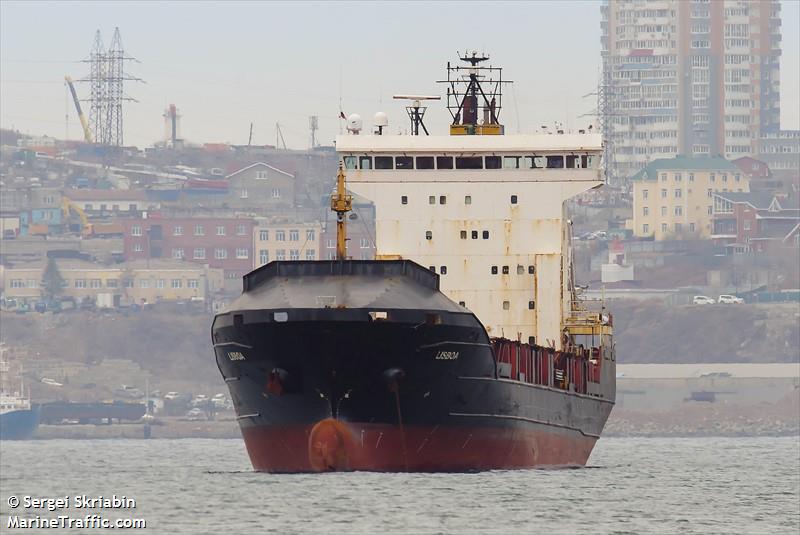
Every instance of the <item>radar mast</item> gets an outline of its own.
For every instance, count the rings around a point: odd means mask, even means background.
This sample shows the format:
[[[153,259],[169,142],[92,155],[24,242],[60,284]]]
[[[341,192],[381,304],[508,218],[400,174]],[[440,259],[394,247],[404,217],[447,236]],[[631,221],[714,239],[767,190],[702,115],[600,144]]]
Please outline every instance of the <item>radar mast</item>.
[[[453,119],[450,129],[450,135],[504,135],[504,126],[499,123],[499,114],[502,107],[503,85],[514,82],[502,79],[502,67],[496,67],[483,65],[489,58],[488,54],[473,51],[459,54],[459,60],[469,65],[455,65],[447,64],[447,79],[436,82],[447,84],[447,107]],[[479,119],[479,109],[482,109],[483,116]]]

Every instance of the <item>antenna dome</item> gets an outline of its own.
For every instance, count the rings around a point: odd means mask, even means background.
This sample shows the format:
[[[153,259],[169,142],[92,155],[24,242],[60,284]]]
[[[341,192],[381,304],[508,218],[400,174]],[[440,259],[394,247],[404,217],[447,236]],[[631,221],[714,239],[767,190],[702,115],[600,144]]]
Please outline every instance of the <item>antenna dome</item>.
[[[363,122],[361,116],[355,113],[348,116],[347,121],[347,130],[352,132],[357,133],[361,131],[363,126]]]
[[[386,113],[380,111],[374,114],[374,126],[384,127],[388,126],[388,117]]]

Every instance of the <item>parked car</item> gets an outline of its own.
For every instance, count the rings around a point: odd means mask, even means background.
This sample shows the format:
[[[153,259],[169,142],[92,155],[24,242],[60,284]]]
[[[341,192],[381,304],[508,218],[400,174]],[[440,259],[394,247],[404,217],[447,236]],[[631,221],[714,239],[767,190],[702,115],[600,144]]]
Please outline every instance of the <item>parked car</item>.
[[[165,400],[174,400],[178,398],[179,397],[179,393],[174,391],[169,391],[164,397]]]
[[[715,304],[716,302],[714,299],[703,295],[693,296],[693,304],[698,305]]]
[[[725,304],[743,304],[744,300],[741,298],[732,295],[724,294],[718,297],[718,303]]]
[[[203,394],[198,394],[191,402],[191,407],[204,407],[208,405],[209,399],[207,395]]]
[[[207,419],[206,415],[204,411],[198,408],[194,408],[187,412],[185,418],[189,421],[201,421]]]

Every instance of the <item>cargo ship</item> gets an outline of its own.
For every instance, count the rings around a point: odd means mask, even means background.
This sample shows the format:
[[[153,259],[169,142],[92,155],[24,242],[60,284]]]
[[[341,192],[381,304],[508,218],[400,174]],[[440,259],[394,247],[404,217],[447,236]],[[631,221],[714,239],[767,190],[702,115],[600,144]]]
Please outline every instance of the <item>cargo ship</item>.
[[[273,261],[244,276],[242,295],[214,318],[212,336],[217,365],[229,388],[250,460],[256,470],[269,472],[374,471],[450,472],[584,466],[601,433],[615,401],[615,364],[612,317],[602,304],[582,300],[572,274],[571,222],[566,217],[565,200],[602,183],[600,167],[602,144],[598,134],[553,132],[530,135],[506,135],[498,117],[502,108],[503,68],[486,66],[487,55],[464,53],[459,64],[447,66],[447,107],[452,117],[449,135],[428,135],[423,103],[439,96],[397,95],[406,100],[411,135],[387,135],[387,115],[378,112],[372,134],[365,136],[360,116],[348,116],[348,134],[336,138],[340,168],[330,208],[337,213],[336,258],[317,261]],[[375,203],[375,260],[358,260],[348,257],[346,227],[353,192]]]

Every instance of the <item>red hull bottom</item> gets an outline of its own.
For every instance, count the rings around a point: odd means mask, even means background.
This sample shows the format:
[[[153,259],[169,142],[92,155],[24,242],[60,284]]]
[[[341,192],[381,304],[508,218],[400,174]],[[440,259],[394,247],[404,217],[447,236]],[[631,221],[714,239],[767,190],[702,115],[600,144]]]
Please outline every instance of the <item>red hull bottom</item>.
[[[597,439],[574,432],[556,429],[522,430],[517,428],[489,427],[420,426],[402,428],[383,424],[349,423],[327,418],[313,425],[274,427],[249,427],[242,430],[248,453],[255,470],[269,472],[376,471],[397,472],[456,472],[501,469],[584,466]]]

